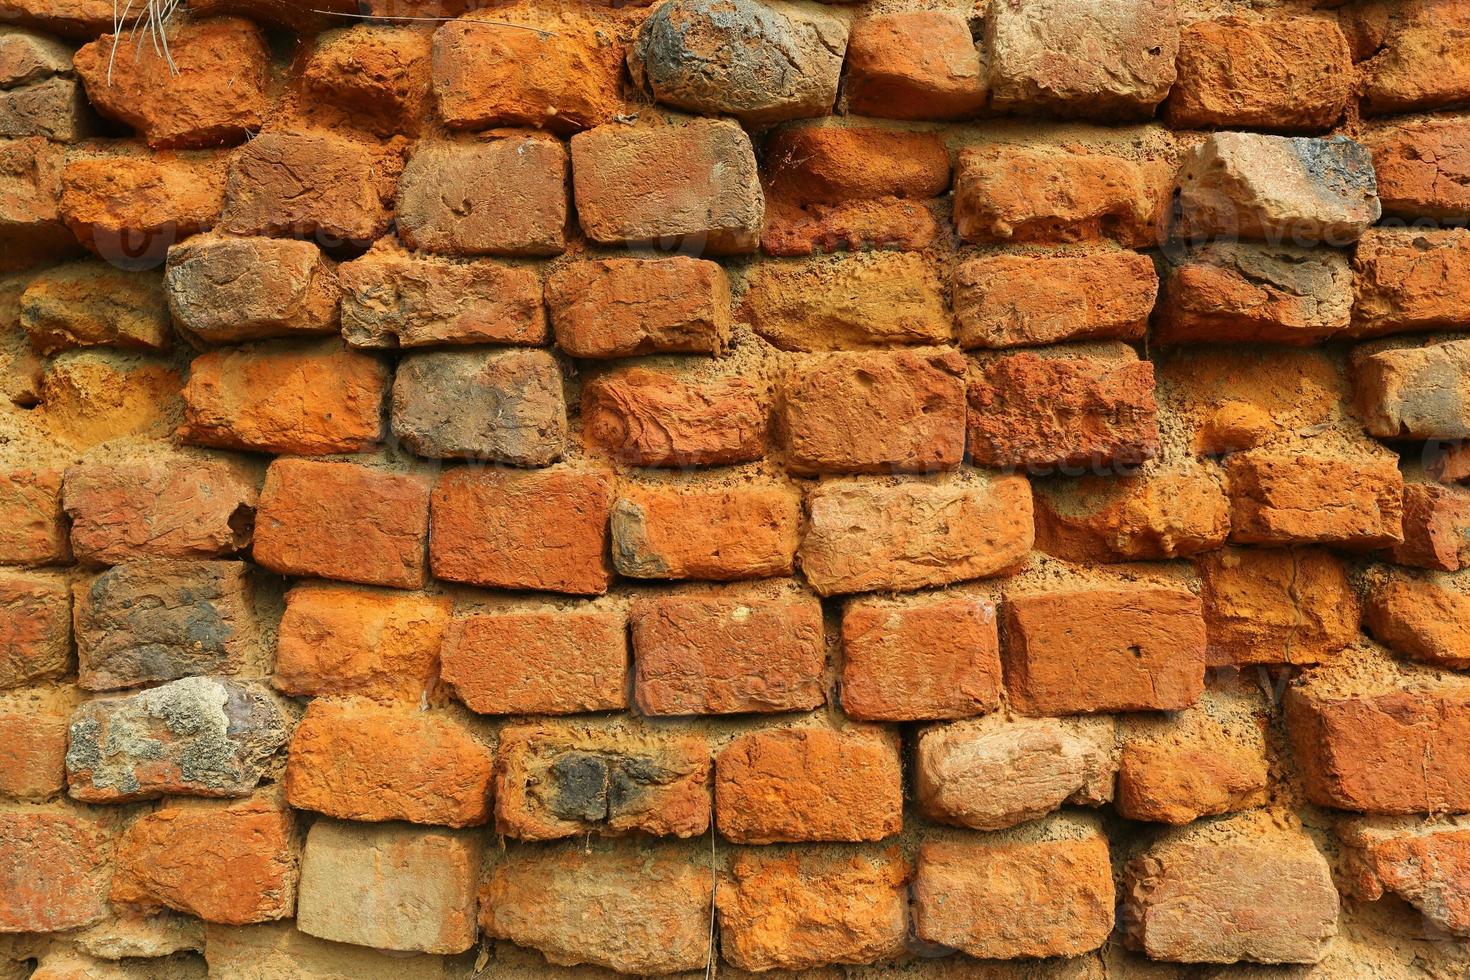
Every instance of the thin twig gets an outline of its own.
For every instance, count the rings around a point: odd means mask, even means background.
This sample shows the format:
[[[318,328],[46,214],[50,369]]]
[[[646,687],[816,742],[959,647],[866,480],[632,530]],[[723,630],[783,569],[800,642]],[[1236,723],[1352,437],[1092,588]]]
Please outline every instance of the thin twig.
[[[478,25],[504,27],[526,30],[536,33],[544,38],[557,36],[556,33],[528,25],[518,24],[510,22],[482,20],[459,17],[416,15],[382,15],[314,9],[310,12],[322,15],[363,20],[378,20],[408,22],[426,22],[445,23],[453,21],[459,21],[469,25]]]

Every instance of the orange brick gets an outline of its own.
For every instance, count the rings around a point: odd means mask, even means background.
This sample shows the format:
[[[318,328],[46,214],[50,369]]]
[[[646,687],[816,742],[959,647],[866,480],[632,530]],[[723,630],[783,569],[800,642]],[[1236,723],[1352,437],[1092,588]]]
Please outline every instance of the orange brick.
[[[879,721],[909,721],[967,717],[995,710],[1000,704],[1001,667],[995,606],[985,599],[942,594],[902,599],[866,598],[852,601],[843,609],[841,630],[843,657],[841,689],[843,711],[851,717]]]
[[[1442,221],[1461,221],[1470,216],[1470,123],[1453,118],[1399,126],[1368,134],[1364,139],[1371,150],[1380,199],[1386,215],[1404,218],[1430,218]]]
[[[1384,227],[1366,230],[1359,242],[1353,259],[1355,300],[1351,331],[1357,336],[1373,336],[1429,330],[1462,329],[1470,325],[1467,303],[1470,299],[1470,230],[1458,228],[1440,230]]]
[[[1121,584],[1052,592],[1010,596],[1006,604],[1006,683],[1014,709],[1028,715],[1062,715],[1103,711],[1178,710],[1197,702],[1203,690],[1207,636],[1198,598],[1183,589],[1143,584]]]
[[[1395,461],[1377,457],[1362,460],[1273,454],[1263,450],[1231,455],[1226,466],[1232,501],[1232,542],[1256,544],[1333,544],[1357,549],[1390,546],[1403,540],[1402,516],[1403,482]]]
[[[788,375],[783,388],[781,424],[788,468],[799,474],[844,473],[931,472],[957,467],[964,456],[965,424],[965,359],[955,351],[927,353],[903,352],[834,354],[804,361]]]
[[[571,356],[582,358],[611,358],[658,352],[716,354],[723,350],[730,336],[730,286],[725,271],[715,262],[681,256],[659,259],[604,259],[572,262],[552,272],[546,283],[546,299],[558,346]]]
[[[106,917],[112,847],[111,835],[96,821],[69,807],[21,807],[0,807],[0,933],[61,931],[89,925]]]
[[[264,795],[239,801],[172,802],[136,821],[120,837],[117,844],[117,871],[112,880],[111,901],[151,912],[168,908],[212,922],[237,925],[284,919],[294,914],[300,848],[292,811],[279,801]]]
[[[815,596],[794,592],[783,594],[724,592],[703,594],[694,593],[638,599],[630,616],[635,664],[635,695],[641,712],[650,715],[720,714],[808,710],[821,706],[826,700],[822,674],[826,662],[821,604]]]
[[[1429,110],[1462,103],[1470,98],[1470,60],[1458,45],[1445,42],[1470,28],[1470,13],[1454,0],[1410,0],[1406,3],[1387,5],[1387,10],[1363,12],[1369,18],[1376,13],[1382,18],[1382,29],[1361,56],[1369,58],[1361,67],[1364,116]]]
[[[1420,483],[1406,483],[1404,487],[1402,524],[1404,541],[1388,548],[1387,556],[1397,564],[1448,572],[1458,571],[1470,561],[1470,492],[1459,488]]]
[[[768,422],[764,394],[756,384],[739,376],[708,381],[684,380],[677,374],[634,367],[598,376],[584,384],[582,399],[582,434],[587,447],[631,466],[682,467],[735,464],[763,459],[766,452]]]
[[[349,463],[278,459],[269,467],[257,514],[254,556],[260,565],[283,574],[322,577],[360,583],[416,589],[425,583],[424,552],[428,532],[429,482],[420,476],[382,471]]]
[[[357,695],[380,700],[399,700],[418,703],[432,685],[438,668],[440,645],[449,623],[451,602],[444,598],[364,589],[323,583],[301,583],[286,594],[286,608],[279,627],[272,684],[279,690],[292,696]]]
[[[1390,892],[1406,901],[1426,917],[1428,925],[1460,936],[1470,930],[1470,876],[1470,834],[1454,818],[1423,821],[1411,818],[1407,821],[1367,820],[1340,823],[1336,830],[1345,847],[1344,871],[1349,894],[1373,902]]]
[[[800,496],[791,486],[778,484],[704,488],[696,484],[683,488],[648,486],[631,488],[612,505],[612,561],[620,574],[633,578],[735,580],[790,575],[793,571],[800,524]]]
[[[716,758],[715,787],[715,815],[718,828],[724,837],[736,843],[760,844],[784,841],[877,841],[902,830],[902,774],[896,733],[869,726],[852,726],[844,729],[810,728],[769,729],[740,736],[724,748]]]
[[[845,202],[896,198],[919,200],[938,197],[947,190],[950,180],[950,158],[943,140],[938,133],[912,132],[857,125],[830,126],[795,123],[775,130],[767,139],[764,156],[767,191],[773,197],[800,204],[838,205]]]
[[[1365,606],[1365,625],[1374,638],[1401,655],[1436,666],[1459,668],[1470,666],[1470,595],[1446,587],[1434,579],[1414,577],[1397,573],[1369,590]]]
[[[454,619],[444,643],[440,676],[461,703],[480,714],[563,714],[622,709],[627,706],[626,687],[629,666],[626,615],[615,610],[547,607],[469,612]]]
[[[986,72],[966,18],[960,11],[934,10],[880,14],[859,18],[852,26],[846,54],[845,94],[848,111],[856,115],[903,119],[948,119],[969,117],[985,107],[988,94]]]
[[[164,257],[169,247],[182,238],[212,228],[221,214],[225,184],[224,160],[216,155],[197,159],[126,157],[76,159],[68,163],[62,174],[62,191],[58,207],[61,217],[78,241],[107,260],[148,263]]]
[[[773,193],[768,200],[760,247],[767,256],[799,257],[843,251],[862,252],[877,250],[924,251],[941,239],[942,231],[936,208],[928,202],[891,198],[846,201],[832,205],[815,203],[801,204]]]
[[[1270,778],[1265,731],[1267,715],[1245,699],[1228,699],[1210,691],[1197,706],[1169,715],[1132,715],[1125,720],[1125,737],[1118,768],[1116,811],[1127,819],[1183,824],[1205,817],[1266,804]]]
[[[68,533],[61,504],[62,473],[58,470],[18,469],[0,473],[0,564],[45,565],[64,563],[70,559]]]
[[[1211,666],[1265,663],[1312,664],[1328,659],[1357,640],[1360,619],[1358,602],[1342,560],[1324,550],[1309,548],[1266,549],[1232,548],[1198,558],[1195,563],[1201,580],[1201,596],[1209,644],[1208,657]]]
[[[370,448],[383,438],[382,409],[389,378],[388,368],[376,357],[347,348],[337,339],[307,346],[285,345],[257,345],[207,352],[192,361],[188,385],[184,388],[185,420],[178,434],[183,442],[222,448],[294,455],[318,455],[359,452]]]
[[[490,816],[493,754],[466,725],[449,714],[422,711],[418,705],[385,705],[363,700],[314,700],[309,704],[291,742],[285,777],[286,797],[291,806],[355,821],[400,820],[457,827],[486,823]]]
[[[1146,471],[1132,476],[1091,476],[1068,482],[1046,481],[1035,492],[1038,548],[1070,561],[1111,562],[1171,558],[1219,549],[1229,535],[1229,499],[1220,472],[1206,467],[1188,467],[1179,469]]]
[[[64,759],[67,748],[68,721],[62,705],[49,703],[44,694],[32,697],[21,691],[17,697],[0,699],[0,798],[40,801],[57,796],[65,790],[65,772]]]
[[[346,114],[354,126],[366,128],[383,137],[395,133],[418,135],[423,127],[430,95],[432,42],[429,35],[413,26],[381,25],[368,22],[326,31],[316,36],[316,46],[301,72],[301,80],[312,95]]]
[[[609,517],[613,482],[601,472],[564,469],[518,472],[456,468],[443,474],[433,492],[433,532],[430,543],[430,564],[437,578],[495,588],[540,590],[596,596],[606,592],[611,576],[607,558]]]
[[[170,248],[162,288],[166,291],[169,312],[178,328],[189,337],[210,344],[338,332],[339,289],[336,266],[314,243],[294,240],[209,234],[192,237]]]

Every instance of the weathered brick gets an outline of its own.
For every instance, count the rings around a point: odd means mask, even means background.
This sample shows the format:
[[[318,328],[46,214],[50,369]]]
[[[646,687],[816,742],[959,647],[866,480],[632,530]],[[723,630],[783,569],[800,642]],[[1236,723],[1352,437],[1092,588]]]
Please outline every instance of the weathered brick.
[[[1163,114],[1172,128],[1197,129],[1216,127],[1314,133],[1335,126],[1348,104],[1354,79],[1351,52],[1338,24],[1328,19],[1275,17],[1260,22],[1231,16],[1220,20],[1196,22],[1182,28],[1179,40],[1178,73]]]
[[[107,896],[111,874],[112,836],[99,821],[71,807],[0,807],[0,933],[53,932],[87,926],[104,918],[108,913]]]
[[[1163,288],[1163,305],[1154,336],[1166,343],[1276,343],[1296,345],[1313,344],[1349,329],[1353,306],[1353,278],[1346,255],[1336,250],[1237,242],[1215,242],[1192,250],[1168,266]]]
[[[597,376],[584,383],[581,407],[583,440],[588,449],[632,466],[684,467],[735,464],[763,459],[767,448],[768,418],[763,389],[754,382],[738,376],[709,381],[685,380],[677,374],[632,367]]]
[[[1261,450],[1232,455],[1226,465],[1232,500],[1232,542],[1260,544],[1333,544],[1355,548],[1386,547],[1402,540],[1402,477],[1393,461],[1374,458],[1361,460],[1282,454]]]
[[[45,565],[64,563],[71,557],[65,516],[61,506],[62,473],[57,469],[14,469],[0,473],[0,564]]]
[[[0,260],[0,268],[19,268],[30,264],[29,258],[61,257],[75,250],[75,241],[70,230],[64,225],[59,208],[65,155],[65,148],[40,136],[18,139],[0,139],[0,211],[0,244],[5,246],[6,258]]]
[[[131,695],[87,701],[73,713],[66,761],[70,796],[83,802],[115,803],[172,796],[238,797],[248,795],[264,775],[271,756],[286,743],[288,722],[284,708],[264,687],[225,679],[189,677]]]
[[[1431,443],[1425,446],[1423,460],[1426,474],[1436,480],[1446,483],[1463,483],[1470,478],[1470,441],[1456,441],[1445,443]]]
[[[626,689],[629,666],[626,613],[594,606],[574,609],[542,606],[512,609],[475,611],[456,616],[444,640],[440,678],[463,704],[481,714],[563,714],[624,709],[627,705]]]
[[[164,282],[169,310],[177,324],[206,343],[228,343],[282,336],[336,332],[338,321],[338,290],[336,267],[313,243],[269,238],[200,235],[169,248]]]
[[[570,724],[510,726],[500,732],[495,783],[496,831],[521,840],[551,840],[597,833],[615,835],[637,832],[660,836],[697,837],[708,832],[711,810],[709,782],[712,768],[709,744],[702,735],[648,732],[618,727],[594,727]]]
[[[352,346],[374,348],[415,347],[443,344],[497,343],[534,345],[545,343],[549,337],[541,284],[534,269],[488,261],[455,261],[451,259],[376,249],[337,268],[341,289],[341,319],[343,336]]]
[[[542,256],[559,254],[566,248],[567,198],[567,151],[557,140],[531,132],[504,131],[493,138],[474,142],[423,142],[418,145],[403,172],[397,200],[396,229],[404,244],[413,249],[452,255],[485,255]]]
[[[279,800],[265,795],[239,801],[174,801],[132,823],[117,840],[117,870],[111,883],[111,901],[151,912],[169,908],[211,922],[239,925],[288,918],[294,913],[299,856],[293,812]]]
[[[282,574],[330,578],[363,584],[418,588],[425,582],[424,553],[428,530],[430,489],[428,480],[415,474],[394,473],[349,463],[323,462],[282,458],[273,462],[268,470],[257,515],[254,557],[260,565]]]
[[[1380,199],[1385,215],[1410,219],[1423,218],[1458,222],[1470,217],[1470,123],[1455,119],[1439,119],[1371,132],[1364,137],[1371,151]]]
[[[1370,819],[1339,823],[1336,833],[1345,846],[1346,890],[1355,897],[1375,902],[1388,892],[1398,896],[1422,913],[1432,927],[1460,936],[1470,933],[1470,905],[1466,899],[1470,876],[1470,831],[1459,821],[1441,819],[1432,821]]]
[[[622,47],[589,23],[567,17],[545,25],[545,34],[521,24],[501,24],[471,16],[447,22],[434,33],[433,85],[440,117],[452,128],[475,129],[498,126],[540,126],[559,133],[584,129],[608,121],[622,109],[621,89]]]
[[[1006,643],[1003,654],[1011,705],[1026,715],[1059,715],[1103,711],[1178,710],[1197,702],[1203,690],[1206,649],[1206,632],[1199,599],[1184,589],[1159,585],[1121,584],[1014,595],[1006,601]]]
[[[842,659],[841,696],[843,711],[852,718],[879,721],[913,721],[974,716],[1000,707],[1001,666],[995,606],[988,600],[958,594],[899,598],[863,598],[850,601],[843,609],[841,624]]]
[[[859,124],[839,125],[796,123],[775,129],[765,142],[762,171],[770,197],[805,204],[841,205],[845,202],[894,198],[919,200],[941,196],[949,187],[951,159],[939,133],[913,132]]]
[[[1415,577],[1399,573],[1368,590],[1365,606],[1365,625],[1374,638],[1401,655],[1436,666],[1455,668],[1470,666],[1470,596],[1434,579]]]
[[[1361,66],[1364,93],[1363,112],[1369,115],[1427,110],[1464,102],[1470,97],[1470,60],[1453,40],[1470,28],[1470,15],[1453,0],[1411,0],[1405,4],[1387,5],[1383,34],[1366,54],[1374,55]]]
[[[789,119],[830,114],[836,99],[848,31],[845,21],[817,7],[782,4],[778,8],[744,0],[677,0],[656,9],[644,20],[628,54],[628,67],[634,84],[665,104],[703,115],[731,115],[751,126]]]
[[[900,352],[835,354],[806,361],[789,373],[782,389],[781,429],[785,443],[787,468],[798,474],[841,473],[932,472],[957,467],[965,454],[965,359],[955,351]]]
[[[41,383],[39,410],[33,415],[56,442],[77,452],[129,437],[136,440],[165,440],[182,407],[180,392],[185,379],[166,361],[115,355],[99,351],[87,351],[51,360],[46,367]]]
[[[325,31],[316,37],[316,46],[300,75],[303,83],[313,95],[349,114],[352,123],[384,136],[394,133],[419,134],[427,112],[431,82],[431,39],[412,25],[403,26],[360,23],[344,28]]]
[[[1118,762],[1113,718],[1009,718],[997,715],[927,727],[919,732],[915,757],[915,791],[919,807],[927,816],[942,822],[982,830],[998,830],[1040,817],[1068,803],[1097,805],[1111,799]]]
[[[1072,243],[1111,238],[1126,246],[1148,246],[1157,238],[1153,226],[1163,189],[1144,166],[1116,155],[998,145],[961,150],[956,164],[954,192],[954,225],[960,238],[970,243]]]
[[[1208,641],[1208,659],[1211,666],[1258,664],[1314,664],[1326,660],[1356,641],[1361,613],[1343,561],[1327,551],[1314,548],[1231,548],[1196,559]]]
[[[1160,443],[1152,363],[1127,356],[1107,357],[1075,356],[1053,357],[1026,352],[999,357],[984,366],[969,388],[969,452],[977,465],[1006,469],[1079,471],[1141,464],[1157,455]]]
[[[292,696],[355,695],[381,700],[420,701],[432,684],[437,670],[441,643],[448,627],[451,603],[448,599],[386,591],[382,592],[334,584],[304,583],[295,586],[286,594],[285,611],[279,625],[272,686]]]
[[[0,87],[0,136],[13,138],[40,137],[63,142],[73,142],[90,135],[95,128],[87,104],[87,98],[82,86],[76,79],[60,74]]]
[[[1458,571],[1470,562],[1470,490],[1430,483],[1405,483],[1403,500],[1403,542],[1390,546],[1385,557],[1397,564],[1448,572]]]
[[[896,848],[857,851],[831,848],[791,850],[763,848],[738,852],[721,884],[717,900],[721,950],[725,959],[740,970],[802,970],[839,963],[859,964],[896,959],[905,952],[908,927],[907,894],[908,864]]]
[[[1124,941],[1155,959],[1189,962],[1315,963],[1323,957],[1326,943],[1336,934],[1339,902],[1327,861],[1303,832],[1271,823],[1269,819],[1247,815],[1171,831],[1125,865],[1121,921]]]
[[[962,478],[891,485],[880,481],[857,479],[823,482],[808,496],[807,507],[808,525],[800,546],[801,569],[809,582],[822,595],[872,591],[902,591],[1003,574],[1018,567],[1031,549],[1034,533],[1030,486],[1023,477],[1009,476],[990,480]]]
[[[135,463],[84,463],[65,470],[61,504],[71,521],[71,547],[80,561],[113,564],[142,557],[209,558],[232,555],[251,545],[253,513],[256,507],[258,479],[244,466],[224,459],[175,458]]]
[[[639,598],[629,616],[635,664],[635,695],[640,710],[647,715],[721,714],[807,710],[821,706],[826,700],[822,673],[826,663],[821,604],[815,596],[803,593],[723,592]]]
[[[1470,341],[1452,341],[1425,346],[1384,350],[1363,358],[1355,365],[1355,403],[1367,433],[1383,439],[1458,439],[1470,435],[1470,404],[1466,404],[1466,389],[1470,387]]]
[[[0,15],[17,24],[73,38],[90,38],[113,28],[115,13],[108,0],[0,0]]]
[[[748,277],[740,313],[760,335],[782,350],[813,351],[948,343],[952,337],[952,326],[940,279],[924,255],[882,252],[795,263],[766,263],[756,266]]]
[[[60,676],[69,670],[72,662],[71,588],[66,578],[59,574],[7,570],[0,574],[0,689],[16,687],[31,681]]]
[[[1323,244],[1345,246],[1358,239],[1381,215],[1370,155],[1364,146],[1343,136],[1321,139],[1228,132],[1211,135],[1182,159],[1178,179],[1179,233],[1188,239],[1237,238],[1300,246]]]
[[[658,579],[692,578],[725,581],[788,575],[793,571],[800,526],[800,496],[793,487],[779,483],[749,485],[668,487],[657,486],[631,487],[613,503],[611,514],[612,558],[618,573],[631,578]]]
[[[1005,111],[1038,111],[1066,116],[1105,119],[1146,119],[1166,96],[1176,76],[1175,62],[1179,46],[1179,28],[1172,0],[1126,0],[1101,6],[1086,0],[1022,0],[993,7],[985,20],[985,41],[989,64],[992,106]]]
[[[297,929],[295,923],[289,921],[238,927],[204,924],[204,944],[210,977],[220,980],[345,980],[349,977],[365,977],[388,973],[400,980],[449,980],[450,961],[441,956],[388,951],[318,939]]]
[[[717,354],[724,350],[730,335],[730,285],[724,270],[716,263],[680,255],[661,259],[616,258],[578,261],[558,268],[546,280],[546,298],[558,346],[571,356],[582,358],[613,358],[652,353],[684,353]]]
[[[286,343],[272,343],[208,351],[194,359],[183,395],[186,413],[177,435],[182,442],[220,448],[306,456],[359,452],[374,447],[383,435],[382,413],[389,382],[389,369],[378,357],[348,348],[340,340],[331,339],[305,346]]]
[[[602,245],[648,245],[716,255],[752,252],[757,248],[765,209],[751,140],[735,121],[725,119],[692,119],[677,125],[646,126],[602,125],[571,138],[573,184],[578,217],[589,240]]]
[[[845,251],[863,253],[877,250],[924,251],[943,239],[942,223],[937,215],[940,207],[927,201],[914,201],[897,198],[846,201],[832,205],[815,203],[801,204],[773,193],[768,202],[760,249],[768,256],[798,257]]]
[[[74,618],[79,665],[79,686],[86,690],[112,690],[207,674],[257,674],[263,671],[265,653],[255,606],[255,590],[248,566],[241,562],[141,560],[111,568],[77,588]]]
[[[200,147],[240,142],[259,129],[271,103],[267,91],[270,55],[264,33],[250,21],[229,17],[181,23],[169,31],[167,52],[148,43],[137,44],[123,57],[115,49],[133,42],[129,38],[108,34],[82,47],[74,57],[75,69],[86,86],[88,99],[99,112],[133,126],[152,148]]]
[[[969,955],[990,959],[1081,955],[1102,945],[1113,928],[1115,894],[1107,840],[1094,820],[1071,816],[1050,818],[1006,833],[957,835],[923,841],[919,849],[913,892],[915,899],[915,932],[920,940],[958,949]]]
[[[965,260],[956,267],[952,285],[958,344],[965,349],[1037,346],[1067,341],[1102,339],[1137,340],[1144,337],[1160,284],[1150,258],[1127,250],[1074,255],[1023,255],[999,254]]]
[[[20,326],[25,330],[33,347],[46,355],[69,348],[103,346],[162,351],[171,345],[172,333],[160,278],[154,272],[137,272],[117,268],[102,261],[88,260],[50,268],[32,278],[20,298]]]
[[[1470,290],[1465,284],[1470,274],[1470,229],[1442,229],[1374,228],[1365,233],[1354,255],[1354,283],[1353,334],[1360,336],[1470,327],[1470,316],[1465,312]]]
[[[0,696],[0,798],[40,802],[58,796],[65,791],[65,763],[70,695],[43,688],[32,688]]]
[[[878,14],[858,19],[853,23],[846,56],[845,97],[847,111],[858,115],[902,119],[946,119],[970,117],[985,107],[988,94],[986,69],[966,18],[959,11],[935,10]]]
[[[662,843],[614,849],[586,847],[579,842],[550,848],[515,848],[492,866],[480,897],[480,924],[487,935],[540,951],[550,963],[564,967],[587,963],[628,974],[658,974],[705,969],[710,953],[710,909],[714,887],[707,864],[693,847]]]
[[[567,416],[561,367],[549,352],[538,350],[480,350],[413,352],[400,359],[393,386],[393,433],[410,451],[425,457],[491,460],[522,466],[545,466],[562,457],[567,442]]]
[[[493,588],[540,590],[598,596],[606,591],[611,577],[607,555],[613,482],[601,472],[567,469],[525,472],[455,469],[442,475],[433,491],[430,563],[435,577]]]
[[[740,736],[718,753],[715,765],[715,819],[721,835],[735,843],[760,844],[784,841],[878,841],[902,830],[902,773],[896,733],[871,726],[854,725],[842,729],[814,728],[767,729]]]
[[[1110,562],[1172,558],[1213,550],[1223,546],[1229,531],[1229,500],[1220,472],[1210,467],[1187,466],[1149,471],[1130,476],[1091,476],[1064,483],[1049,480],[1035,489],[1038,548],[1071,561]]]
[[[331,700],[313,699],[292,736],[284,783],[287,800],[294,807],[354,821],[404,821],[460,827],[482,824],[490,818],[493,755],[468,726],[448,713],[422,711],[418,705],[385,705],[362,699]]]
[[[313,237],[326,244],[371,242],[385,231],[392,220],[389,209],[403,164],[398,149],[355,139],[328,130],[307,131],[271,131],[260,134],[233,154],[225,187],[225,203],[220,223],[223,230],[232,234]]]
[[[311,826],[303,852],[296,923],[301,932],[324,939],[383,949],[451,954],[462,952],[474,944],[476,908],[475,885],[480,866],[482,845],[474,832],[406,826],[402,824],[366,825],[320,819]]]
[[[9,26],[0,37],[0,86],[8,88],[40,79],[68,73],[72,70],[72,48],[59,39],[40,32],[18,27]]]
[[[108,260],[151,264],[163,258],[171,245],[188,236],[212,228],[220,217],[225,191],[224,159],[213,155],[201,157],[101,157],[70,160],[62,172],[58,212],[66,226],[81,244]]]

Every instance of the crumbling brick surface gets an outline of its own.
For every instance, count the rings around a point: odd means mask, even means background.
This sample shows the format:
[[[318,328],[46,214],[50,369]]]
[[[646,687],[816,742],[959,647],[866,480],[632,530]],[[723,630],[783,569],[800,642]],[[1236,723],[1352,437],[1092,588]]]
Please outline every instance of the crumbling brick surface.
[[[1470,978],[1470,3],[1465,0],[85,0],[0,0],[0,980],[546,980],[767,975],[782,980],[1368,980]]]

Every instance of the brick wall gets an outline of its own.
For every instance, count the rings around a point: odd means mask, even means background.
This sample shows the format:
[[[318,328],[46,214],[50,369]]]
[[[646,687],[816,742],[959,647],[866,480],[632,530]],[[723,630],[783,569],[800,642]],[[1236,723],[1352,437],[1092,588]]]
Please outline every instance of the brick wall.
[[[661,974],[845,978],[1453,980],[1470,970],[1470,617],[1470,242],[1470,6],[1461,0],[864,0],[860,2],[507,0],[189,0],[158,39],[116,27],[112,0],[0,0],[0,875],[0,978],[577,978]]]

